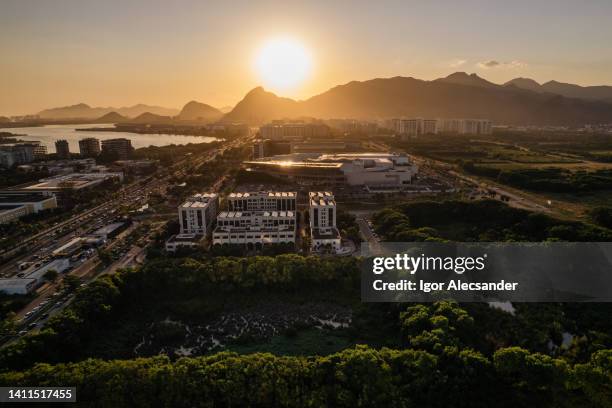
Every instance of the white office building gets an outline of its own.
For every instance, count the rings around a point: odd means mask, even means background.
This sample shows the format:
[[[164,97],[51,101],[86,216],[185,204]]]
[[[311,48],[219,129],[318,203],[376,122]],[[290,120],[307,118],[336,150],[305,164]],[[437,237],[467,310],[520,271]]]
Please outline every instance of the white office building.
[[[341,248],[341,240],[339,232],[336,226],[337,210],[334,195],[330,192],[309,192],[309,209],[311,237],[311,250],[316,251],[326,250],[326,248],[335,252]]]
[[[297,192],[260,192],[232,193],[227,197],[228,211],[221,212],[217,217],[217,224],[213,234],[213,244],[217,245],[230,244],[236,244],[256,247],[261,245],[277,243],[295,243],[297,226],[296,207]]]
[[[274,156],[265,159],[249,161],[244,163],[253,171],[265,173],[278,178],[288,180],[305,185],[324,186],[331,188],[335,186],[362,186],[371,191],[400,191],[407,188],[412,182],[418,173],[418,166],[410,161],[408,156],[391,153],[354,153],[332,154],[309,154],[304,153]]]
[[[217,225],[213,233],[213,244],[217,245],[230,244],[246,245],[256,247],[260,245],[279,243],[295,243],[296,235],[296,213],[293,211],[230,211],[220,213],[217,218]]]
[[[18,219],[26,215],[46,210],[52,209],[57,207],[57,201],[55,195],[50,195],[23,193],[12,191],[4,191],[0,193],[0,224],[8,223]]]
[[[296,192],[277,192],[259,191],[257,192],[231,193],[227,198],[229,211],[296,211]]]
[[[212,224],[217,214],[219,202],[217,193],[202,193],[191,196],[178,208],[179,214],[180,234],[196,234],[207,235]]]
[[[182,204],[178,208],[178,212],[180,229],[180,233],[171,237],[166,241],[165,248],[168,252],[173,252],[182,247],[187,247],[192,248],[196,247],[205,236],[210,232],[218,211],[219,203],[219,196],[215,193],[200,193],[190,197]]]

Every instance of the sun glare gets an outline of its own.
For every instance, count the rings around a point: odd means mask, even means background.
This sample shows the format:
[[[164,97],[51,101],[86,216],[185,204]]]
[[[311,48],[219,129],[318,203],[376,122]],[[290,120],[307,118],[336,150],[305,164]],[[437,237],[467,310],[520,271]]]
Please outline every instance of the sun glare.
[[[266,42],[256,55],[255,66],[259,78],[265,87],[278,91],[285,91],[293,89],[300,85],[310,74],[312,63],[311,58],[306,48],[299,42],[290,38],[277,38]]]

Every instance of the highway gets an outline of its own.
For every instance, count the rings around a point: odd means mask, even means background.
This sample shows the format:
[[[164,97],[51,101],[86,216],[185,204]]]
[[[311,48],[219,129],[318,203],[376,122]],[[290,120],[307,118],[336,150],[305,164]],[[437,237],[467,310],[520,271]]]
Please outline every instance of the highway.
[[[88,230],[88,226],[108,222],[115,217],[114,213],[124,205],[142,205],[146,203],[149,195],[155,192],[164,192],[169,185],[169,181],[172,177],[179,178],[186,176],[187,168],[194,168],[214,159],[227,150],[248,142],[252,138],[247,137],[236,139],[219,148],[211,150],[197,156],[186,156],[172,165],[166,176],[157,179],[156,174],[135,181],[116,192],[106,201],[92,208],[86,209],[70,218],[32,236],[24,238],[18,246],[0,251],[0,259],[4,260],[0,267],[0,277],[11,277],[18,273],[16,266],[24,262],[36,262],[47,257],[54,248],[56,248]]]
[[[114,221],[117,217],[116,210],[125,205],[137,207],[147,203],[149,195],[156,192],[162,194],[170,184],[170,179],[184,177],[192,169],[216,158],[227,150],[249,142],[252,138],[246,137],[231,141],[225,145],[197,156],[190,155],[173,164],[165,176],[155,177],[160,171],[154,175],[134,182],[118,191],[107,201],[93,208],[87,209],[65,221],[26,239],[12,251],[28,251],[25,255],[14,257],[0,266],[0,276],[13,276],[19,273],[18,264],[27,261],[35,262],[48,260],[52,251],[77,236],[85,234]],[[39,330],[49,318],[58,313],[70,303],[74,296],[61,287],[61,278],[54,283],[46,283],[36,291],[36,298],[18,312],[16,317],[18,328],[18,335],[6,337],[0,340],[0,344],[7,345],[19,337],[30,332]],[[97,256],[81,257],[66,274],[80,277],[84,285],[103,275],[116,272],[118,269],[136,265],[143,262],[146,248],[150,243],[153,237],[165,224],[165,220],[152,223],[144,238],[136,244],[122,251],[120,257],[104,268]],[[103,248],[110,251],[120,245],[138,227],[139,222],[135,222]],[[223,176],[210,188],[214,191],[220,189],[227,178]]]

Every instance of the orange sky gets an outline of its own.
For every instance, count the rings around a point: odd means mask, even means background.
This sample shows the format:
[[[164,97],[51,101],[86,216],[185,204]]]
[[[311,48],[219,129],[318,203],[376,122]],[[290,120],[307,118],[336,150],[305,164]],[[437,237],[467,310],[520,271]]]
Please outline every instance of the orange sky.
[[[219,107],[236,104],[251,88],[263,84],[252,66],[257,52],[269,38],[289,36],[302,43],[312,57],[312,71],[300,86],[279,93],[296,98],[305,98],[347,81],[400,75],[432,80],[455,71],[475,72],[493,82],[503,82],[518,76],[530,77],[542,82],[552,79],[581,84],[612,84],[612,53],[610,49],[612,2],[594,1],[583,4],[562,1],[516,2],[467,1],[463,2],[355,1],[320,2],[166,1],[87,2],[72,0],[42,1],[24,0],[0,2],[0,114],[11,115],[37,112],[41,109],[84,102],[94,106],[122,106],[145,103],[178,108],[193,99]]]

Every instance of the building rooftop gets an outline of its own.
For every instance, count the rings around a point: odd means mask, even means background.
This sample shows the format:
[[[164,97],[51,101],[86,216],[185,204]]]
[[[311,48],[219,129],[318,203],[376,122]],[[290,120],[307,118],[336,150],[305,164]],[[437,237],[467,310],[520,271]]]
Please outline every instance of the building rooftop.
[[[324,207],[326,206],[331,207],[336,206],[335,200],[333,198],[331,199],[311,199],[309,204],[313,207]]]
[[[196,242],[196,243],[202,240],[203,236],[202,234],[178,234],[170,237],[167,241],[167,243],[178,242],[178,243],[185,242]]]
[[[294,192],[279,192],[259,191],[254,192],[233,192],[229,194],[228,198],[247,198],[253,196],[281,197],[294,198],[297,194]]]
[[[320,168],[324,168],[339,169],[342,165],[342,163],[332,163],[328,162],[324,163],[320,162],[298,161],[282,160],[271,160],[263,159],[261,160],[247,161],[243,162],[248,165],[270,166],[271,167],[277,166],[284,167],[301,167]]]
[[[122,222],[119,222],[115,223],[109,224],[93,232],[91,235],[106,235],[110,234],[119,228],[121,228],[126,223]]]
[[[313,238],[318,240],[323,239],[338,239],[340,238],[340,234],[337,228],[328,228],[324,229],[318,228],[314,228],[311,230],[311,234]]]
[[[0,191],[0,206],[5,207],[5,204],[20,203],[30,203],[41,202],[47,200],[54,198],[46,195],[26,192],[21,193],[17,192],[9,192],[5,193]]]
[[[330,192],[326,191],[322,191],[318,192],[309,192],[310,205],[314,207],[323,206],[335,206],[336,204],[334,195]]]
[[[32,278],[0,278],[0,291],[13,288],[21,288],[30,284],[35,284],[37,280]]]
[[[73,189],[80,189],[96,185],[109,178],[117,178],[122,179],[124,173],[117,172],[109,173],[72,173],[40,180],[38,183],[34,183],[30,185],[22,187],[19,190],[27,192],[40,190],[49,191],[59,191],[66,187]]]
[[[0,203],[0,214],[4,212],[8,212],[14,210],[14,209],[23,207],[23,205],[14,204],[8,205],[3,205],[3,203]]]
[[[228,234],[245,233],[251,232],[258,233],[267,233],[290,232],[295,232],[295,226],[287,225],[281,225],[269,227],[264,226],[260,225],[255,226],[235,227],[218,226],[214,229],[213,234],[222,233]]]
[[[282,218],[291,217],[295,217],[295,211],[252,211],[248,212],[234,211],[224,211],[219,213],[217,217],[223,219],[236,218],[256,216],[275,217],[284,217]]]
[[[182,204],[181,204],[180,208],[201,208],[205,207],[212,201],[219,196],[215,193],[200,193],[191,196]]]

